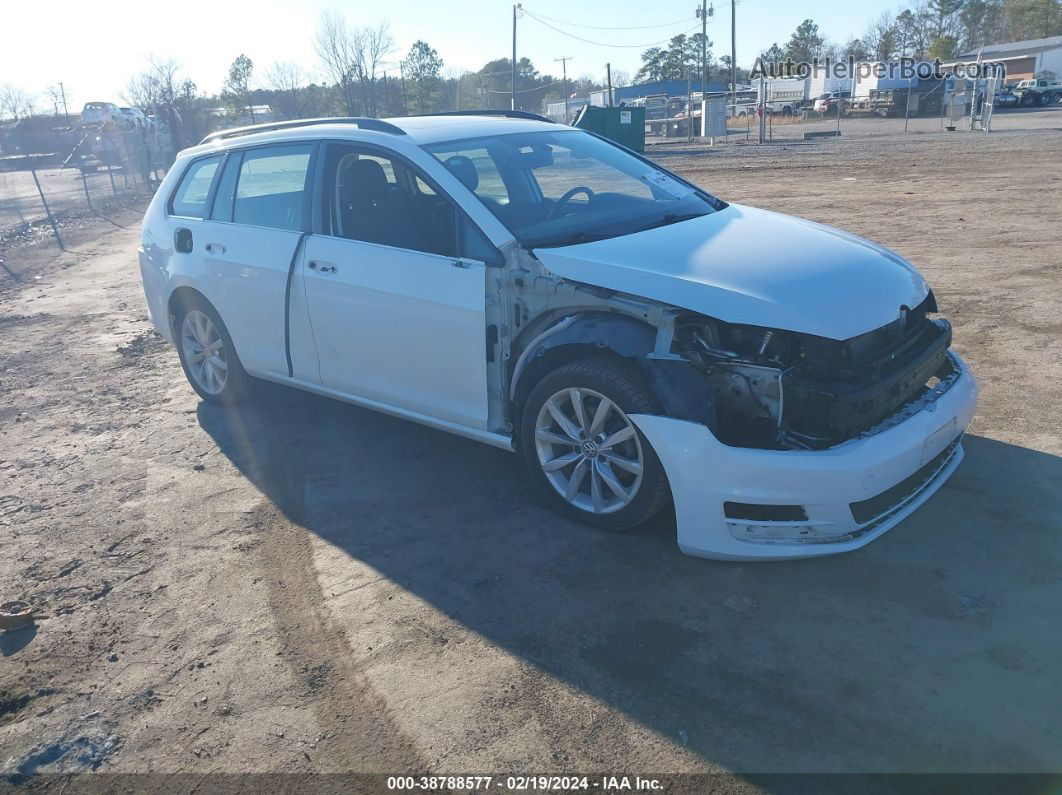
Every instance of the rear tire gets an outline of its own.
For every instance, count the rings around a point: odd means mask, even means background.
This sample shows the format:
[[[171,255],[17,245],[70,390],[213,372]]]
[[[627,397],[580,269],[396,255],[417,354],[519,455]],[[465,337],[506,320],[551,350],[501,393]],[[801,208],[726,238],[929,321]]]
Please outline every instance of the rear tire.
[[[536,486],[552,509],[577,521],[604,530],[621,531],[643,523],[665,507],[671,496],[663,467],[648,441],[629,418],[629,414],[660,413],[658,402],[636,367],[616,357],[602,356],[577,360],[561,367],[543,378],[531,391],[523,407],[520,428],[521,453]]]
[[[249,390],[251,379],[242,367],[231,338],[218,313],[204,298],[190,298],[182,301],[175,314],[174,337],[182,368],[191,386],[204,401],[217,405],[231,405],[245,397]]]

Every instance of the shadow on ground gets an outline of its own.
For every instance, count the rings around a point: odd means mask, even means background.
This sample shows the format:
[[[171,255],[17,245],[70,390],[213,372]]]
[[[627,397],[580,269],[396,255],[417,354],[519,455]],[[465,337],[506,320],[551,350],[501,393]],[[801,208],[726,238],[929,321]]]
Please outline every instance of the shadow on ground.
[[[826,559],[788,563],[734,564],[684,557],[675,546],[673,520],[667,517],[631,534],[609,535],[571,523],[538,506],[515,455],[364,410],[278,387],[268,386],[237,414],[201,404],[198,421],[235,465],[286,515],[501,648],[623,712],[713,763],[737,772],[850,771],[1056,771],[1062,768],[1062,689],[1057,687],[1057,665],[1062,656],[1062,566],[1062,459],[981,437],[967,439],[967,460],[948,484],[911,518],[862,551]]]

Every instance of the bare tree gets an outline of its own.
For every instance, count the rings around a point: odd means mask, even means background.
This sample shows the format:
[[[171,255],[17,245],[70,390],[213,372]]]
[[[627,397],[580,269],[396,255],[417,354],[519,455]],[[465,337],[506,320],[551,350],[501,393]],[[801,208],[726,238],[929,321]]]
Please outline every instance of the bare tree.
[[[179,80],[177,76],[179,64],[175,59],[160,59],[151,55],[148,59],[149,68],[131,78],[120,96],[131,105],[145,110],[175,103],[179,93]]]
[[[375,27],[368,27],[357,31],[357,39],[360,43],[361,80],[366,88],[367,112],[372,116],[376,116],[378,112],[376,85],[378,71],[386,61],[387,56],[395,52],[395,43],[388,24],[385,20]]]
[[[56,83],[48,86],[45,90],[52,105],[55,117],[60,115],[60,107],[63,101],[62,96],[62,92],[60,88]]]
[[[8,84],[0,84],[0,118],[11,118],[17,121],[22,118],[33,114],[33,101],[30,95],[21,88]]]
[[[314,40],[315,49],[327,76],[340,90],[347,115],[357,115],[359,93],[363,111],[369,115],[376,115],[378,107],[377,94],[377,82],[379,74],[389,55],[395,51],[395,45],[388,22],[383,22],[374,27],[356,28],[349,25],[343,15],[327,11],[322,14]]]
[[[862,40],[867,56],[880,61],[890,61],[896,57],[904,55],[904,47],[902,43],[896,19],[888,12],[883,12],[868,25]]]
[[[314,46],[324,72],[333,84],[339,87],[345,112],[350,116],[356,115],[357,96],[356,91],[356,84],[359,68],[359,53],[361,48],[357,38],[357,32],[349,27],[343,15],[335,12],[324,11],[321,16],[314,39]]]
[[[154,76],[158,86],[159,102],[167,104],[173,104],[177,98],[179,90],[178,88],[180,81],[177,76],[180,65],[175,59],[162,59],[152,56],[147,59],[151,67],[150,71]]]
[[[827,39],[823,41],[821,52],[822,59],[828,58],[833,62],[839,61],[846,57],[846,49],[842,45]]]
[[[121,93],[121,97],[132,106],[143,109],[154,108],[162,102],[158,80],[152,72],[143,72],[131,77],[125,88]]]
[[[275,92],[274,101],[276,108],[285,118],[292,119],[300,118],[303,104],[300,100],[300,91],[307,82],[307,75],[297,63],[290,61],[279,61],[273,63],[266,71],[265,76],[266,86]]]

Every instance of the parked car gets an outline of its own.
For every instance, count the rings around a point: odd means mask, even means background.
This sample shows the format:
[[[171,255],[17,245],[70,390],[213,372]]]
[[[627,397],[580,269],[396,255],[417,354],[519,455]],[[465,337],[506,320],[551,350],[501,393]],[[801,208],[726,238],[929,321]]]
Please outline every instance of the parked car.
[[[815,111],[824,114],[836,114],[839,110],[842,114],[847,111],[851,103],[851,91],[835,91],[820,95],[815,101],[813,108]]]
[[[121,110],[114,103],[106,102],[87,102],[81,113],[81,124],[86,125],[103,125],[111,122],[124,127],[124,123]]]
[[[123,106],[119,108],[123,125],[129,128],[148,128],[148,120],[145,114],[138,108]]]
[[[797,218],[730,203],[600,136],[513,110],[392,119],[320,120],[279,123],[215,133],[178,156],[143,218],[139,262],[150,316],[158,332],[174,345],[191,386],[204,401],[230,407],[233,423],[260,378],[367,407],[519,453],[543,497],[565,515],[610,531],[642,523],[674,501],[679,547],[688,554],[727,559],[799,558],[855,550],[899,523],[940,487],[962,460],[961,436],[974,411],[978,387],[951,344],[951,329],[921,275],[898,254],[850,234]]]

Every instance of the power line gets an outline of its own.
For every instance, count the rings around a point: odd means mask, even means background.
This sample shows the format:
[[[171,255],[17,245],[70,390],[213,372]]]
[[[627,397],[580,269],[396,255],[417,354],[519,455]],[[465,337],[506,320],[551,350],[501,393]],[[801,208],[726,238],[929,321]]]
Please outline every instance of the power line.
[[[570,26],[600,30],[644,30],[668,27],[689,22],[693,18],[686,18],[667,23],[649,25],[629,26],[619,26],[615,27],[590,25],[586,24],[564,21],[544,15],[538,15],[542,19],[549,20],[556,23]],[[531,13],[524,8],[525,13]]]
[[[554,31],[584,43],[599,46],[617,48],[645,48],[668,43],[674,36],[669,37],[663,40],[648,43],[636,44],[616,44],[590,40],[565,31],[540,18],[526,9],[523,9],[524,13],[528,16]],[[698,26],[695,26],[687,30],[674,35],[685,35],[696,31]]]
[[[564,82],[563,80],[557,80],[550,83],[544,84],[527,89],[516,90],[516,93],[527,93],[554,86]],[[508,95],[512,93],[510,90],[501,91],[483,87],[485,88],[481,89],[489,93],[503,94]]]

